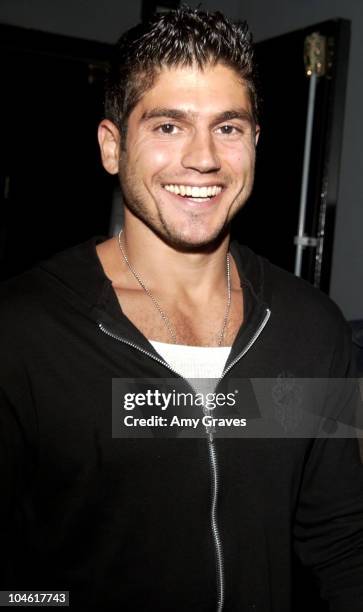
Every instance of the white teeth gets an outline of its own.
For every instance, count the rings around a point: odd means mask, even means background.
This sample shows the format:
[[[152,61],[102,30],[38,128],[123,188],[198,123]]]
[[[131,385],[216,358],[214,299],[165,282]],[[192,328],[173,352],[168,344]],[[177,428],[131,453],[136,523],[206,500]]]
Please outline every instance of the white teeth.
[[[202,198],[213,197],[217,195],[222,191],[222,187],[218,186],[205,186],[201,187],[184,185],[176,185],[170,184],[164,186],[166,190],[177,195],[180,195],[195,198]]]

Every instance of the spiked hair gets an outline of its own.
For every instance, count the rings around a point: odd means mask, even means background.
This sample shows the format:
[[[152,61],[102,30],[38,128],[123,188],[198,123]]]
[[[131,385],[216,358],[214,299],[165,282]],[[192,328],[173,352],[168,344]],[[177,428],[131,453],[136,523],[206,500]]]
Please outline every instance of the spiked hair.
[[[124,33],[115,45],[106,87],[105,106],[105,114],[124,134],[129,115],[145,93],[151,88],[160,70],[165,67],[181,67],[197,65],[202,71],[206,66],[221,63],[233,69],[248,88],[254,121],[258,123],[259,103],[256,82],[256,71],[253,52],[252,37],[246,22],[232,23],[219,12],[208,12],[187,7],[182,7],[174,11],[154,16],[146,23],[140,24]]]

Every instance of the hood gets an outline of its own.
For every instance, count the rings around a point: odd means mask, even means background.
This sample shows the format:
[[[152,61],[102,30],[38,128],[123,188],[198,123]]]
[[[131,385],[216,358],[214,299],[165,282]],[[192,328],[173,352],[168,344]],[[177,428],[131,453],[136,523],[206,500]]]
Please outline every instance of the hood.
[[[111,280],[106,276],[96,251],[96,245],[106,240],[106,236],[96,236],[82,243],[55,255],[50,259],[42,262],[37,267],[38,272],[57,294],[71,303],[73,308],[79,307],[101,327],[107,328],[108,332],[127,339],[150,351],[150,346],[142,334],[131,322],[128,318],[124,317],[117,297],[113,289]],[[265,281],[270,275],[265,273],[269,265],[268,261],[256,255],[248,248],[233,242],[230,249],[239,271],[241,281],[241,285],[244,290],[244,323],[237,337],[230,355],[231,360],[249,339],[266,315],[266,309],[270,307],[270,291],[269,282]]]
[[[67,291],[70,291],[78,295],[80,299],[90,305],[100,308],[113,302],[112,296],[113,292],[111,280],[106,276],[96,251],[96,245],[108,239],[108,237],[99,235],[93,237],[82,243],[58,253],[49,259],[42,261],[38,264],[37,269],[45,273]],[[270,307],[271,299],[271,289],[266,272],[269,262],[256,254],[249,248],[233,241],[230,249],[239,271],[241,280],[241,286],[248,289],[256,300]],[[116,309],[110,308],[119,312],[119,306],[117,301]]]

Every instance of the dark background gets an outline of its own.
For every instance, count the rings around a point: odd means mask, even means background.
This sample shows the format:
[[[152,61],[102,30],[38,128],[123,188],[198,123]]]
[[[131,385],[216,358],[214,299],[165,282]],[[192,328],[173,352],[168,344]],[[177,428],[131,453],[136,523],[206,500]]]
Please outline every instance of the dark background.
[[[1,116],[5,118],[0,146],[0,192],[3,210],[0,233],[0,275],[3,279],[20,272],[41,259],[97,234],[109,235],[111,211],[116,181],[107,175],[101,166],[96,135],[97,125],[103,115],[103,91],[110,45],[75,39],[7,26],[0,26],[0,65],[5,94],[0,99]],[[262,131],[257,153],[257,167],[254,193],[235,221],[233,236],[280,266],[293,272],[295,251],[294,239],[297,229],[309,79],[305,75],[303,52],[305,36],[316,30],[330,37],[334,44],[333,70],[319,80],[313,142],[307,223],[307,234],[318,235],[322,206],[321,195],[324,185],[331,185],[325,227],[321,237],[323,249],[322,274],[317,279],[315,249],[305,249],[302,276],[325,291],[329,291],[336,205],[338,195],[336,182],[330,178],[338,174],[344,112],[344,95],[336,96],[337,87],[344,94],[349,44],[349,22],[335,20],[259,43],[257,49],[262,94],[265,101],[262,114]],[[285,57],[285,68],[289,75],[275,70],[276,57]],[[333,125],[336,138],[331,138]]]
[[[0,100],[1,115],[4,119],[0,144],[0,175],[2,198],[0,245],[0,272],[3,279],[21,271],[41,259],[88,238],[96,233],[108,234],[111,195],[114,184],[105,173],[100,163],[96,134],[98,122],[103,117],[103,87],[109,46],[91,43],[3,26],[0,46],[2,50],[0,62],[3,90]]]

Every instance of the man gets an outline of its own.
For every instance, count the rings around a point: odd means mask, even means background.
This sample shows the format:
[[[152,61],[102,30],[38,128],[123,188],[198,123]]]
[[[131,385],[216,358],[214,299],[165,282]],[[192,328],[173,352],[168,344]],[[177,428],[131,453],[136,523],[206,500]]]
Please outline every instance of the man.
[[[184,8],[125,33],[117,46],[106,99],[106,117],[98,128],[103,165],[109,173],[119,174],[125,203],[124,228],[117,238],[98,237],[53,257],[20,277],[7,282],[2,291],[2,334],[1,403],[3,472],[2,528],[5,550],[11,551],[1,589],[69,589],[71,607],[130,610],[243,610],[286,612],[292,610],[292,550],[316,575],[322,596],[334,612],[363,610],[363,479],[356,441],[348,438],[244,438],[215,436],[213,428],[198,437],[111,437],[111,379],[149,379],[212,378],[227,386],[233,378],[341,378],[351,375],[349,330],[337,307],[317,290],[242,247],[229,244],[229,223],[251,194],[259,126],[251,40],[246,25],[232,25],[223,15]],[[271,206],[279,188],[275,184],[271,188]]]

